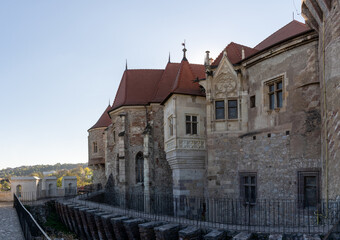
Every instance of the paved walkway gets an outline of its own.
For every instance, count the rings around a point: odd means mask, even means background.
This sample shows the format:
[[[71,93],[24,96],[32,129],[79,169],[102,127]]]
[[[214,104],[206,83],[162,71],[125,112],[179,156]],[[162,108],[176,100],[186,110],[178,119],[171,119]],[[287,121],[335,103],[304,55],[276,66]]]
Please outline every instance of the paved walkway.
[[[13,203],[11,202],[0,202],[0,223],[1,221],[0,228],[0,239],[13,240],[24,240],[24,237],[22,231],[16,211],[13,207]]]

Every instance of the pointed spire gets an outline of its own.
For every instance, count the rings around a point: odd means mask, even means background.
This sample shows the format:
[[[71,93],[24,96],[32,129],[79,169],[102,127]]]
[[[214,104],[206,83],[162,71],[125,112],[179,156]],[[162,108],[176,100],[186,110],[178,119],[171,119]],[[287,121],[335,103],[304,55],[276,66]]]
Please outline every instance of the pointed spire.
[[[110,97],[109,100],[109,106],[111,106],[110,101]]]
[[[125,70],[128,70],[127,59],[126,60],[126,66]]]
[[[241,51],[242,61],[245,57],[245,51],[243,46]]]
[[[182,44],[184,48],[183,49],[183,57],[182,61],[187,61],[186,54],[187,49],[185,47],[185,39],[184,42]]]
[[[168,63],[171,63],[170,55],[170,51],[169,54]]]

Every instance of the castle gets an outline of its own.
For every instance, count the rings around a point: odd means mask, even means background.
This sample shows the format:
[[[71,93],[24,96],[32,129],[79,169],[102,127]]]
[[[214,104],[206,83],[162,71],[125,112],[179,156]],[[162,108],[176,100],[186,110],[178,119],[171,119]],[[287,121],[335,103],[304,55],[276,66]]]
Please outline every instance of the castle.
[[[156,70],[137,69],[124,71],[113,105],[106,108],[96,124],[88,130],[89,164],[94,170],[94,182],[99,188],[109,184],[116,190],[124,193],[133,192],[150,196],[155,193],[179,196],[197,196],[227,198],[241,198],[253,203],[258,199],[298,199],[303,207],[315,206],[323,199],[334,199],[340,196],[340,99],[340,0],[303,0],[302,12],[306,20],[306,24],[295,21],[289,23],[252,48],[232,42],[228,44],[216,59],[212,60],[207,50],[204,65],[191,64],[186,57],[186,48],[183,49],[183,58],[180,63],[168,62],[164,69]]]

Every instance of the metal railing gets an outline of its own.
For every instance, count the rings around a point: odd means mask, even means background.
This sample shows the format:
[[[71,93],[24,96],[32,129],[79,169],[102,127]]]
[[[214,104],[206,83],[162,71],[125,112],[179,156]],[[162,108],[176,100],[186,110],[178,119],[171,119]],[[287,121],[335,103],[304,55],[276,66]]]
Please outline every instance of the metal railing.
[[[36,239],[43,240],[50,240],[50,239],[47,234],[46,234],[26,208],[23,205],[15,193],[13,197],[14,199],[14,208],[16,209],[20,223],[24,236],[26,240]]]
[[[256,202],[252,203],[247,202],[243,199],[217,198],[209,198],[167,195],[159,194],[146,195],[142,194],[130,193],[108,192],[103,197],[92,200],[98,203],[103,203],[123,209],[128,214],[130,212],[147,218],[186,224],[196,225],[200,227],[210,227],[223,228],[229,230],[236,230],[254,232],[287,233],[326,233],[337,223],[340,218],[340,202],[336,201],[329,201],[327,202],[322,200],[317,203],[308,203],[295,200],[288,200],[256,199]],[[79,199],[86,199],[88,195],[82,195]],[[100,204],[98,204],[97,208],[101,208]]]

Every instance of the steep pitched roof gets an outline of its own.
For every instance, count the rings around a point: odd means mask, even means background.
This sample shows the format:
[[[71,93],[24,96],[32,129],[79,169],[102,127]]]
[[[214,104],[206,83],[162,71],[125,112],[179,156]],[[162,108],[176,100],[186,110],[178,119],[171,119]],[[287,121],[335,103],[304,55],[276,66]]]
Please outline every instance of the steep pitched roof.
[[[264,49],[273,45],[279,42],[302,33],[310,30],[310,28],[305,24],[295,20],[294,20],[289,23],[275,32],[257,45],[256,44],[255,49],[260,50]]]
[[[194,82],[194,80],[199,79],[204,79],[205,77],[205,69],[204,65],[194,64],[189,64],[189,63],[184,57],[182,61],[179,65],[179,66],[176,77],[173,80],[171,87],[168,91],[168,93],[161,103],[163,103],[173,94],[177,93],[178,94],[184,94],[198,96],[205,96],[205,95],[201,90],[199,85],[198,82]]]
[[[137,69],[133,70],[125,70],[123,75],[111,110],[118,108],[124,105],[126,106],[137,105],[145,105],[149,103],[154,95],[157,89],[157,84],[162,75],[165,70],[143,69]]]
[[[242,49],[244,49],[245,54],[245,58],[246,58],[256,53],[258,50],[248,47],[244,45],[239,44],[232,42],[231,43],[226,46],[226,47],[219,55],[211,65],[214,66],[220,65],[219,64],[223,56],[223,52],[226,51],[228,59],[232,64],[236,64],[238,62],[242,60]]]
[[[111,124],[111,120],[108,113],[111,108],[111,107],[109,104],[108,106],[103,113],[99,119],[89,130],[102,127],[107,127]]]
[[[196,64],[191,64],[186,61],[185,68],[183,65],[183,61],[180,63],[168,63],[160,80],[158,84],[157,90],[152,102],[156,102],[160,103],[161,102],[168,97],[169,94],[174,93],[175,87],[178,94],[181,91],[181,93],[197,95],[197,90],[199,90],[199,85],[192,80],[199,79],[205,79],[205,69],[204,65]],[[186,80],[184,75],[188,75],[189,73],[189,78]],[[176,82],[181,85],[176,88]],[[183,83],[183,81],[189,81],[187,83]],[[178,79],[180,76],[181,80],[179,82]],[[199,96],[203,93],[199,92]]]

